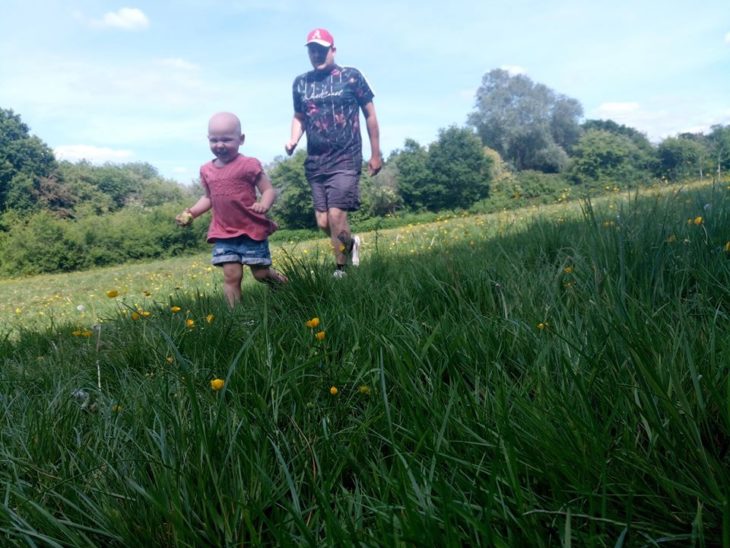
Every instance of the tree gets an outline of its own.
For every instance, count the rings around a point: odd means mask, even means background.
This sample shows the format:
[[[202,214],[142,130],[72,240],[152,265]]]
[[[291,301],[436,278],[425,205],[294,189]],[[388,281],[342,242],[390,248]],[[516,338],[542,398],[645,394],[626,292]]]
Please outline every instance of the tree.
[[[649,173],[646,169],[646,159],[644,151],[629,137],[620,133],[615,133],[601,129],[589,129],[582,136],[573,151],[573,155],[568,172],[569,177],[578,183],[586,183],[610,181],[614,183],[630,181],[637,178],[647,177]]]
[[[406,139],[403,149],[390,154],[389,162],[394,164],[398,173],[398,191],[403,200],[404,204],[408,209],[414,210],[427,209],[428,186],[431,180],[428,164],[428,151],[413,139]]]
[[[711,155],[718,180],[722,175],[723,171],[730,170],[730,125],[726,126],[718,125],[712,125],[710,134],[707,138]]]
[[[704,172],[703,165],[708,152],[701,140],[686,135],[667,138],[659,144],[657,151],[659,174],[672,181],[682,180],[695,176],[702,177]]]
[[[397,190],[398,172],[397,168],[393,162],[386,162],[377,176],[372,177],[364,170],[360,181],[361,199],[362,204],[360,212],[363,217],[380,217],[385,215],[394,213],[403,206],[403,200]]]
[[[476,95],[475,109],[468,117],[468,123],[475,128],[484,145],[494,149],[517,169],[535,169],[547,172],[558,172],[567,165],[568,153],[576,143],[580,134],[579,119],[582,115],[582,107],[578,101],[556,93],[543,84],[537,84],[524,75],[511,76],[506,70],[496,69],[485,74]]]
[[[18,207],[25,210],[34,208],[35,204],[33,191],[41,177],[51,177],[56,169],[56,161],[50,148],[38,138],[30,135],[28,126],[22,122],[20,117],[11,110],[0,108],[0,211],[13,207]],[[8,203],[9,195],[12,201]]]
[[[485,154],[480,140],[471,129],[453,126],[440,131],[438,140],[429,147],[427,165],[431,175],[430,193],[427,198],[427,208],[434,211],[444,209],[464,209],[489,195],[489,178],[491,161]]]
[[[304,162],[307,154],[303,151],[298,151],[293,157],[285,159],[278,159],[276,164],[268,171],[273,185],[279,192],[279,197],[274,206],[272,213],[275,219],[280,221],[287,228],[317,228],[312,204],[311,191],[305,175]]]

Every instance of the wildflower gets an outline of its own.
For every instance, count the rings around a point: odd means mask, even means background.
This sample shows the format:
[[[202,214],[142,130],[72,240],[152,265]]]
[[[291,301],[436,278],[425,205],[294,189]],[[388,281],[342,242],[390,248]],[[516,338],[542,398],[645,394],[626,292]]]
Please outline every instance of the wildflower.
[[[724,247],[725,252],[726,252],[730,253],[730,241],[727,241]]]
[[[537,328],[540,330],[544,330],[548,328],[549,326],[548,322],[546,320],[545,322],[541,322],[537,324]]]
[[[84,312],[85,310],[85,306],[82,304],[81,304],[76,307],[76,308],[78,312]]]
[[[366,385],[360,385],[358,388],[358,392],[363,395],[370,395],[371,391],[370,387]]]
[[[315,334],[315,338],[319,341],[323,341],[325,339],[326,335],[325,331],[320,331]]]
[[[117,404],[116,404],[111,407],[112,412],[117,413],[121,412],[123,408],[122,407],[121,405]]]
[[[166,362],[169,364],[173,364],[174,362],[174,357],[170,356],[167,356],[166,358]]]
[[[222,379],[218,378],[215,378],[210,381],[210,386],[213,391],[217,391],[221,390],[224,386],[226,382]]]
[[[176,306],[172,306],[170,309],[172,313],[176,313],[180,312],[181,308],[182,307]]]
[[[337,387],[335,386],[331,386],[329,390],[329,392],[332,396],[336,396],[337,395],[339,391]]]
[[[141,311],[140,313],[142,317],[146,318],[150,316],[151,314],[151,312],[147,311]]]
[[[702,216],[698,216],[694,218],[693,223],[696,225],[702,225],[703,223],[703,218]]]
[[[185,323],[187,328],[192,329],[195,327],[195,321],[192,319],[187,319]]]
[[[206,320],[208,324],[210,324],[214,321],[215,317],[213,314],[209,314],[206,316]]]
[[[117,290],[113,289],[114,290],[109,290],[106,292],[106,296],[109,298],[116,298],[119,294],[119,292]]]
[[[320,319],[317,317],[315,317],[305,322],[306,327],[313,328],[314,328],[318,327],[320,323]]]
[[[672,243],[676,241],[676,235],[672,234],[666,238],[665,242],[668,243]]]
[[[564,273],[567,274],[572,274],[574,269],[573,270],[573,266],[566,266],[563,270]]]
[[[16,307],[15,312],[16,314],[20,314],[22,313],[22,309],[20,307]]]
[[[140,319],[140,315],[139,313],[135,311],[136,312],[132,312],[131,317],[131,319],[135,321]]]

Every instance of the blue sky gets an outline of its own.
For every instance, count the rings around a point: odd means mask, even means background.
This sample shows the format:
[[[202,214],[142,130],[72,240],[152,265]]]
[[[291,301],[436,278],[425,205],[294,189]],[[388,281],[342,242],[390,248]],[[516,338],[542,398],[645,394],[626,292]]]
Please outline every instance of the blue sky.
[[[496,67],[518,72],[582,103],[586,118],[609,118],[642,131],[654,141],[685,131],[705,131],[713,124],[730,124],[730,6],[727,0],[611,0],[462,0],[405,2],[398,0],[345,1],[255,0],[100,1],[96,0],[4,0],[0,22],[0,107],[14,110],[37,136],[53,148],[58,157],[102,162],[149,162],[164,176],[188,184],[197,178],[199,166],[210,158],[205,131],[209,115],[225,109],[241,116],[247,139],[242,151],[267,163],[283,153],[292,115],[291,84],[294,77],[310,68],[303,43],[307,31],[317,26],[327,27],[335,37],[338,63],[359,68],[373,86],[385,155],[401,147],[407,137],[426,145],[437,139],[439,129],[464,124],[483,75]]]

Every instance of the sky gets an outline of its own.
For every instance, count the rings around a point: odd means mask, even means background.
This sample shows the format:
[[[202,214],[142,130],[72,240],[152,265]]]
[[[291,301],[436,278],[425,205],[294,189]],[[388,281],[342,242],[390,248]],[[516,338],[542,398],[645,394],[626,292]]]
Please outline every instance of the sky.
[[[207,121],[214,112],[229,111],[239,114],[247,138],[241,153],[259,158],[265,166],[284,153],[292,116],[291,86],[295,76],[311,69],[304,44],[308,30],[325,27],[334,35],[337,64],[359,68],[373,88],[384,157],[403,146],[407,137],[427,146],[448,126],[464,126],[483,76],[496,67],[519,73],[581,103],[585,119],[610,119],[641,131],[654,142],[687,131],[708,131],[713,124],[730,124],[730,5],[727,0],[482,0],[413,1],[389,0],[336,1],[314,0],[120,0],[3,0],[0,21],[0,108],[10,109],[63,160],[103,163],[149,162],[163,177],[194,185],[201,165],[213,157],[207,147]],[[364,134],[366,158],[370,151]]]

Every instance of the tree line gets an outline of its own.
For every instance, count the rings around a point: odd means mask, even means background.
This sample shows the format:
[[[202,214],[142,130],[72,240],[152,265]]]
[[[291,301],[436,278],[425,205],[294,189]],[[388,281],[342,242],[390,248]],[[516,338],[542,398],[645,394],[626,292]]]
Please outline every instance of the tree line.
[[[626,188],[660,180],[672,182],[693,178],[722,178],[730,167],[730,126],[714,125],[708,133],[683,133],[652,144],[642,132],[610,120],[584,120],[580,103],[524,76],[496,69],[484,75],[465,125],[441,129],[435,142],[423,146],[411,138],[386,158],[382,172],[375,179],[363,174],[361,188],[363,207],[352,219],[362,227],[416,213],[464,210],[484,212],[539,202],[558,202],[574,191]],[[196,223],[192,230],[178,230],[170,219],[178,209],[200,193],[200,188],[186,187],[160,176],[154,167],[145,163],[107,164],[99,166],[83,161],[74,163],[56,160],[50,148],[11,109],[0,110],[0,276],[68,271],[121,263],[129,260],[165,257],[205,249],[205,223]],[[315,229],[308,186],[304,173],[304,155],[301,151],[291,158],[277,158],[266,168],[281,195],[272,212],[287,238],[296,229]]]

